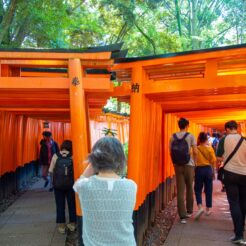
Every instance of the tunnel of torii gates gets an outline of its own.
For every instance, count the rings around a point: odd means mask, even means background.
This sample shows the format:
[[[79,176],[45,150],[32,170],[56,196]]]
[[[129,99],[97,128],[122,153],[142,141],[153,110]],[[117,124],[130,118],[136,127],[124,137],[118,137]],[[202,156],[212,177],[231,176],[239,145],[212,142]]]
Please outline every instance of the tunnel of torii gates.
[[[156,213],[163,209],[175,194],[174,172],[170,158],[168,148],[169,139],[172,133],[178,130],[176,121],[180,117],[187,117],[190,121],[190,130],[196,137],[200,131],[212,132],[214,130],[223,131],[224,122],[233,119],[239,122],[241,134],[245,135],[246,103],[246,44],[195,51],[161,55],[149,57],[125,58],[126,51],[121,50],[121,44],[109,46],[90,48],[83,50],[0,50],[0,153],[1,197],[13,188],[8,182],[17,183],[22,176],[18,170],[26,164],[38,159],[38,150],[44,121],[48,121],[55,140],[61,143],[63,139],[70,138],[73,143],[73,154],[75,175],[76,179],[80,176],[85,167],[84,161],[91,148],[91,134],[94,130],[90,123],[90,119],[98,119],[106,115],[101,111],[109,97],[117,97],[119,101],[129,102],[131,111],[129,121],[127,117],[115,116],[106,117],[102,121],[111,121],[116,124],[124,122],[129,122],[129,147],[127,176],[135,181],[138,186],[136,205],[134,215],[135,235],[140,246],[144,232],[154,219]],[[77,199],[77,214],[80,219],[82,215]],[[113,86],[112,78],[119,82],[119,86]],[[28,176],[27,170],[24,175]]]

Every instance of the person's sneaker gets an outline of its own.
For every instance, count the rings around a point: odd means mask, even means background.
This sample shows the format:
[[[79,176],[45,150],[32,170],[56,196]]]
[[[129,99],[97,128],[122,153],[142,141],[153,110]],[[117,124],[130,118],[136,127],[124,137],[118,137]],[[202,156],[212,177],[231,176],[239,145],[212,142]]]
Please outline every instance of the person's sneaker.
[[[204,212],[204,209],[202,208],[200,208],[196,214],[195,216],[195,220],[199,220],[201,216]]]
[[[207,216],[211,215],[212,211],[206,211],[205,214]]]
[[[241,237],[234,236],[230,238],[230,241],[235,244],[239,244],[244,245],[245,242],[243,238]]]
[[[186,218],[191,218],[192,217],[192,213],[187,213],[186,216]]]
[[[75,231],[76,227],[76,224],[73,222],[67,224],[67,228],[72,232]]]
[[[186,224],[187,222],[185,218],[181,218],[183,219],[180,219],[180,223],[182,224]]]
[[[58,223],[58,232],[62,234],[65,234],[66,230],[66,225],[64,223],[60,223],[59,225]]]

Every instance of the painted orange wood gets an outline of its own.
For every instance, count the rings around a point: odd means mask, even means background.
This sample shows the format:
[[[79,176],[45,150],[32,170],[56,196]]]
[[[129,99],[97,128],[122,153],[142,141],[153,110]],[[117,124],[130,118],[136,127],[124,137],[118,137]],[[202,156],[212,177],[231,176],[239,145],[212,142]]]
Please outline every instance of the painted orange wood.
[[[1,59],[1,64],[10,65],[20,66],[25,65],[25,67],[35,67],[33,66],[44,67],[48,66],[55,67],[67,67],[68,63],[68,60],[59,60],[51,59],[53,60],[35,59],[36,60],[31,59],[27,60],[29,59],[22,60],[16,59]]]
[[[5,76],[8,77],[10,74],[9,66],[4,64],[2,65],[1,66],[1,70],[0,68],[1,71],[0,76],[4,76],[3,77]],[[0,63],[1,65],[1,61],[0,59]]]
[[[142,77],[143,72],[141,67],[136,67],[133,71],[132,76],[132,80],[133,84],[138,83],[140,87],[138,93],[131,92],[131,112],[130,119],[129,138],[129,142],[128,165],[128,178],[132,179],[136,182],[138,186],[137,199],[135,209],[139,207],[143,201],[145,194],[143,194],[142,183],[143,176],[141,179],[141,170],[144,170],[141,165],[146,162],[144,162],[142,154],[142,150],[144,142],[143,141],[143,120],[142,122],[143,116],[143,105],[144,97],[142,94],[142,85],[143,75]]]
[[[35,67],[33,66],[42,67],[49,67],[49,66],[53,68],[59,67],[63,68],[67,68],[68,64],[68,59],[60,60],[51,59],[53,60],[36,59],[27,59],[23,60],[11,59],[2,59],[1,62],[1,64],[10,65],[21,66],[25,65],[25,67]],[[81,65],[85,67],[90,67],[90,68],[110,66],[113,65],[114,61],[112,59],[108,60],[87,60],[81,59]]]
[[[123,82],[121,86],[118,86],[114,87],[114,89],[112,93],[112,97],[127,97],[131,98],[129,96],[131,92],[131,83],[127,82]]]
[[[68,89],[69,87],[69,82],[68,78],[52,77],[0,77],[0,89],[55,89]],[[83,88],[88,91],[113,91],[113,86],[109,79],[110,78],[88,78],[84,77],[83,79],[84,81]]]
[[[8,164],[0,167],[0,174],[10,170],[15,170],[16,166],[37,157],[38,153],[38,143],[41,137],[42,127],[41,119],[52,120],[51,129],[55,138],[60,142],[65,138],[72,138],[74,145],[76,168],[76,178],[84,170],[82,163],[88,152],[90,147],[98,137],[102,136],[101,127],[109,127],[118,130],[118,137],[123,142],[128,141],[128,124],[119,117],[101,116],[100,110],[110,96],[116,96],[120,101],[131,102],[130,130],[128,168],[128,177],[133,179],[138,185],[137,201],[135,209],[139,208],[149,193],[153,191],[168,178],[173,178],[174,171],[169,152],[169,140],[172,133],[178,131],[177,122],[180,116],[190,119],[190,131],[197,137],[200,131],[213,132],[213,128],[223,131],[223,124],[230,119],[236,119],[240,125],[240,131],[245,135],[246,79],[246,48],[232,48],[234,49],[205,52],[193,54],[167,57],[112,65],[113,61],[110,57],[110,52],[90,54],[80,53],[34,53],[14,52],[6,53],[0,52],[1,64],[0,80],[0,143],[4,152],[0,154],[0,163],[5,163],[10,153],[19,152],[9,158]],[[113,88],[108,75],[97,75],[81,74],[86,68],[104,68],[115,72],[119,82],[123,82],[121,86]],[[43,73],[19,72],[21,67],[69,68],[69,74],[66,78],[58,78],[65,75],[53,73]],[[141,86],[139,92],[131,92],[131,85],[137,83]],[[5,144],[4,139],[13,139],[19,147],[12,148],[9,142]],[[72,87],[71,81],[76,75],[80,84]],[[11,131],[1,131],[8,125],[13,126]],[[33,76],[25,78],[15,76]],[[95,130],[89,131],[89,125]],[[93,120],[89,123],[89,117]],[[82,214],[77,210],[78,215]]]
[[[76,57],[79,59],[90,60],[106,60],[110,59],[111,55],[111,52],[106,52],[86,53],[70,53],[50,52],[8,52],[0,51],[0,58],[3,59],[36,59],[34,60],[41,59],[70,59]]]
[[[51,72],[53,73],[47,72],[21,72],[20,75],[20,77],[46,77],[46,78],[49,77],[68,77],[67,73],[59,73]]]
[[[1,107],[1,111],[10,111],[8,112],[14,111],[19,112],[17,111],[24,113],[22,112],[27,112],[31,113],[35,112],[39,113],[40,112],[52,112],[53,114],[57,112],[69,112],[71,111],[67,108],[30,108],[32,107],[28,108],[16,107],[17,108]]]
[[[0,142],[1,146],[0,157],[0,176],[7,172],[15,171],[17,167],[38,159],[39,153],[39,143],[42,137],[43,125],[41,120],[33,119],[26,117],[22,115],[18,115],[11,113],[0,111]],[[54,138],[60,145],[64,138],[65,137],[70,135],[69,129],[65,123],[61,123],[51,122],[51,130]]]
[[[3,88],[10,89],[43,89],[47,88],[52,89],[60,89],[69,88],[68,78],[53,78],[45,77],[47,78],[42,77],[38,78],[14,77],[0,77],[0,89],[5,89]]]
[[[203,89],[204,90],[214,88],[216,84],[216,88],[235,87],[245,87],[246,75],[229,75],[227,76],[217,76],[216,79],[212,80],[208,78],[198,78],[173,80],[153,81],[149,81],[143,85],[143,93],[149,94],[153,93],[183,91],[199,90]]]
[[[69,76],[70,98],[71,125],[71,134],[73,145],[74,174],[75,180],[79,178],[86,166],[84,163],[87,157],[89,148],[88,144],[87,121],[88,121],[86,112],[87,108],[85,97],[85,93],[83,89],[83,83],[80,59],[69,59]],[[76,207],[77,215],[81,215],[81,211],[78,198],[76,195],[76,202],[77,206]]]

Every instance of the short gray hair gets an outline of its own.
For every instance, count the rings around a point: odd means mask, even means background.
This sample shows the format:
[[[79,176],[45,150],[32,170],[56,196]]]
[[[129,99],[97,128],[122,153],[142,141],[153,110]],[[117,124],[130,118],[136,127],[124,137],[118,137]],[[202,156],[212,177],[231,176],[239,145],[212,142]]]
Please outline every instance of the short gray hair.
[[[103,171],[109,171],[120,172],[124,169],[126,160],[122,145],[119,140],[113,137],[103,137],[96,142],[93,147],[92,151],[90,155],[89,153],[88,160],[92,165],[96,172]]]

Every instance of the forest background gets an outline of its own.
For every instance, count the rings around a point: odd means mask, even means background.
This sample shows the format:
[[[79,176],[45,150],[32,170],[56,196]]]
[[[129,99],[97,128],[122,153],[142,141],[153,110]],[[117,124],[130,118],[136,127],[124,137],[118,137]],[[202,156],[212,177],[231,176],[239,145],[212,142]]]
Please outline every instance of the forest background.
[[[128,57],[153,55],[193,50],[246,43],[246,0],[0,0],[0,48],[51,48],[82,49],[88,47],[100,46],[123,42],[123,48],[128,50]]]

